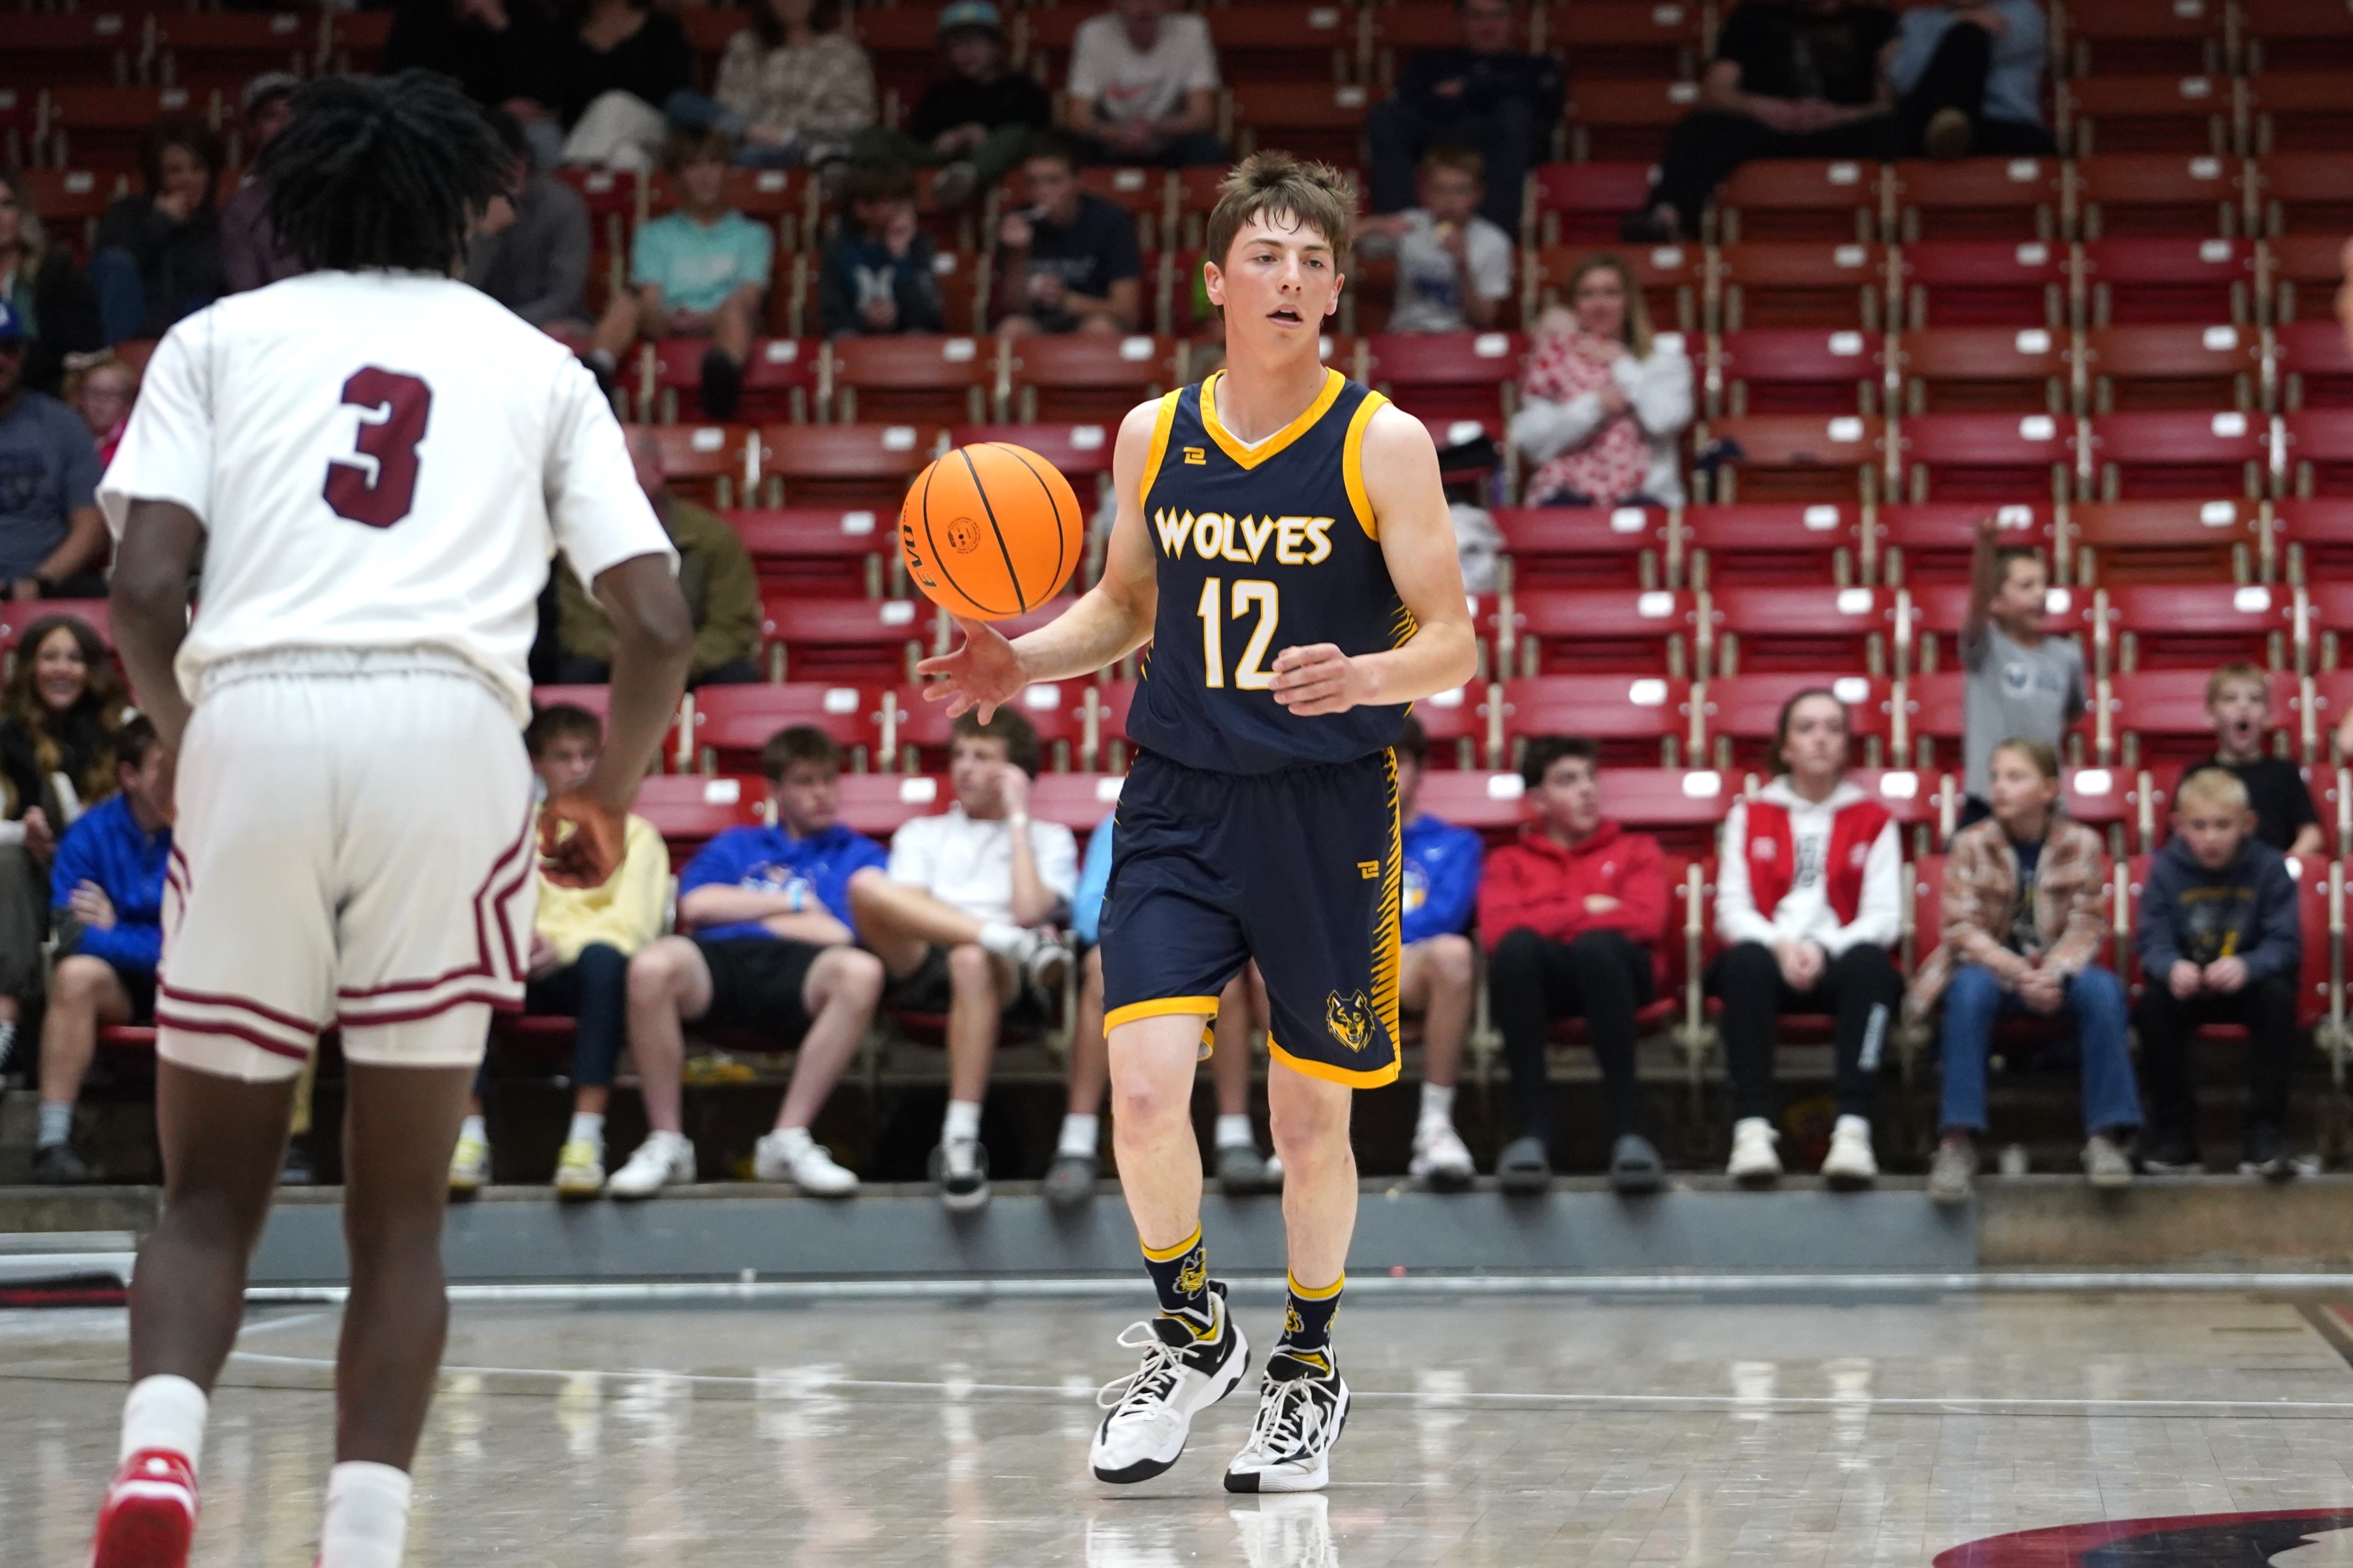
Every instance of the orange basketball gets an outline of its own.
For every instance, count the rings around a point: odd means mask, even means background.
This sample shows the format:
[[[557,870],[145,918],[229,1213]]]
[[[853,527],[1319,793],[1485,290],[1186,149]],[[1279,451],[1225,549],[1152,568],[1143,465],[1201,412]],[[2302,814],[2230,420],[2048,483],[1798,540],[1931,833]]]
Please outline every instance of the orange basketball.
[[[1030,450],[1008,443],[987,442],[950,450],[916,477],[902,506],[900,534],[903,558],[910,577],[928,597],[955,615],[975,620],[997,620],[1019,615],[1053,597],[1070,579],[1084,549],[1085,521],[1071,484],[1052,464]]]

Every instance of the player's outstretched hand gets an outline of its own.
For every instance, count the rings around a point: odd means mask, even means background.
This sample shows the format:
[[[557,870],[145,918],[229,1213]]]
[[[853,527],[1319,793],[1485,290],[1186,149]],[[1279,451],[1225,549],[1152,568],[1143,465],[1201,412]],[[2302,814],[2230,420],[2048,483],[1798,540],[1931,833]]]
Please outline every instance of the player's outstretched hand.
[[[542,871],[548,880],[561,886],[582,888],[601,886],[612,877],[622,858],[626,826],[622,815],[586,795],[575,792],[553,796],[542,808],[539,823],[539,852]]]
[[[951,719],[977,708],[983,724],[990,721],[997,707],[1010,702],[1027,683],[1020,658],[1008,641],[989,624],[958,617],[953,617],[965,635],[965,642],[950,653],[923,659],[916,667],[919,675],[942,678],[932,681],[923,691],[924,700],[947,701]]]
[[[1271,690],[1275,700],[1294,714],[1308,716],[1342,713],[1369,700],[1364,677],[1354,661],[1333,644],[1287,647],[1275,658]]]

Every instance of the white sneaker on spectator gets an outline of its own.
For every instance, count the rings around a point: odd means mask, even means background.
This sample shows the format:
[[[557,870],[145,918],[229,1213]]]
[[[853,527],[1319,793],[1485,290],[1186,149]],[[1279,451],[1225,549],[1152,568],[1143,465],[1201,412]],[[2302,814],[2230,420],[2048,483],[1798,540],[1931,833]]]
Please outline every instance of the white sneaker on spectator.
[[[2135,1174],[2130,1156],[2119,1142],[2108,1132],[2092,1134],[2084,1148],[2081,1160],[2088,1180],[2093,1186],[2114,1188],[2131,1185]]]
[[[1862,1190],[1874,1184],[1878,1173],[1868,1120],[1859,1116],[1841,1115],[1834,1128],[1830,1148],[1820,1171],[1828,1185],[1836,1190]]]
[[[791,1182],[803,1194],[820,1197],[846,1196],[857,1193],[859,1177],[834,1161],[826,1147],[814,1142],[805,1128],[774,1130],[755,1142],[754,1163],[755,1178],[763,1182]]]
[[[657,1130],[650,1131],[623,1167],[610,1177],[606,1185],[607,1194],[615,1198],[641,1199],[656,1194],[664,1185],[691,1184],[695,1175],[695,1153],[692,1144],[683,1135]]]
[[[988,1159],[986,1149],[975,1139],[957,1139],[936,1145],[930,1158],[930,1173],[948,1210],[960,1212],[978,1209],[988,1204],[990,1196]]]
[[[606,1180],[602,1144],[596,1141],[583,1138],[567,1141],[561,1150],[554,1182],[557,1194],[564,1198],[586,1198],[596,1196],[602,1192]]]
[[[1060,931],[1050,926],[1029,928],[1025,934],[1031,941],[1025,942],[1018,964],[1030,984],[1042,990],[1052,991],[1060,987],[1068,971],[1071,960],[1070,951]]]
[[[491,1166],[491,1153],[486,1140],[461,1135],[454,1150],[448,1177],[449,1190],[455,1194],[470,1194],[478,1191],[487,1181]]]
[[[1726,1168],[1728,1176],[1743,1185],[1755,1187],[1768,1186],[1778,1183],[1784,1170],[1777,1153],[1778,1134],[1768,1121],[1759,1116],[1737,1120],[1733,1130],[1733,1150]]]
[[[1468,1189],[1475,1175],[1475,1166],[1471,1153],[1450,1121],[1435,1118],[1421,1121],[1416,1131],[1409,1175],[1426,1182],[1435,1190],[1451,1192]]]

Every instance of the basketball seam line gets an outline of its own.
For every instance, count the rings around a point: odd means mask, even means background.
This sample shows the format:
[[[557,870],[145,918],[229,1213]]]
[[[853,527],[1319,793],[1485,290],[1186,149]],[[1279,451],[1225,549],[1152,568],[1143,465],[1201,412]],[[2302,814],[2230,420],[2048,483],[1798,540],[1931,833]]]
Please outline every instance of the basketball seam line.
[[[1029,461],[1029,454],[1023,448],[1009,443],[1000,443],[1032,476],[1039,483],[1056,521],[1057,557],[1054,581],[1058,590],[1064,581],[1062,564],[1065,553],[1064,536],[1059,502],[1044,478]],[[1017,580],[1017,594],[1020,588]]]
[[[937,467],[935,462],[924,470],[922,511],[924,536],[935,568],[948,587],[976,609],[983,608],[980,601],[965,590],[955,578],[934,531],[933,520],[928,508],[929,489]],[[1017,599],[1019,586],[1016,584]],[[979,483],[976,475],[976,489]]]
[[[993,505],[970,455],[970,448],[956,448],[973,480],[976,491],[990,523],[993,537],[998,545],[1000,555],[1008,570],[1008,582],[1015,595],[1017,613],[1025,613],[1029,606],[1024,588],[994,513]]]

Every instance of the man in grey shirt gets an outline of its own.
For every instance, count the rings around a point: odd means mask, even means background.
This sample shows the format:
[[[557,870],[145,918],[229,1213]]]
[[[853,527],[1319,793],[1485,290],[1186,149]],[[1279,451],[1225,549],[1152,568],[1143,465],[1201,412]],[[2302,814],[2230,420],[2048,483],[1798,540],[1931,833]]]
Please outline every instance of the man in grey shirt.
[[[100,474],[90,433],[79,415],[63,404],[21,385],[30,340],[22,320],[5,300],[0,300],[0,596],[19,599],[57,596],[104,597],[105,580],[90,569],[105,546],[105,528],[94,494]]]
[[[1477,215],[1484,195],[1480,153],[1461,147],[1440,146],[1423,157],[1418,172],[1418,206],[1388,216],[1366,219],[1361,226],[1356,247],[1366,258],[1397,258],[1396,297],[1387,330],[1392,332],[1440,332],[1490,328],[1512,291],[1514,244],[1503,230]]]
[[[1970,601],[1961,639],[1964,668],[1964,786],[1967,795],[1957,826],[1966,826],[1989,814],[1989,763],[1994,750],[2010,739],[2038,739],[2063,755],[2063,734],[2087,708],[2082,651],[2066,638],[2043,635],[2049,570],[2039,550],[1997,545],[1999,527],[1990,515],[1979,523],[1972,556]]]
[[[584,199],[568,185],[536,169],[525,133],[513,117],[499,110],[491,115],[515,165],[508,197],[494,205],[476,234],[469,255],[466,281],[502,303],[529,324],[545,329],[569,323],[585,334],[589,329],[584,292],[592,247],[589,218]]]

